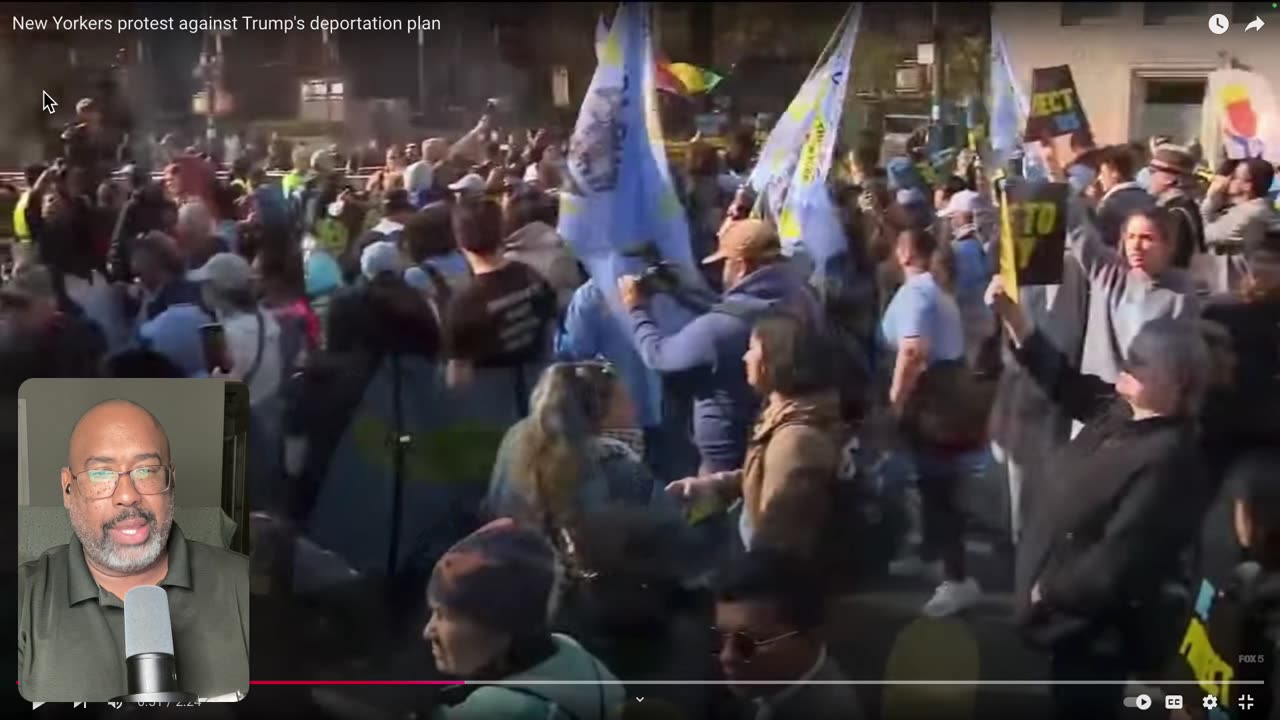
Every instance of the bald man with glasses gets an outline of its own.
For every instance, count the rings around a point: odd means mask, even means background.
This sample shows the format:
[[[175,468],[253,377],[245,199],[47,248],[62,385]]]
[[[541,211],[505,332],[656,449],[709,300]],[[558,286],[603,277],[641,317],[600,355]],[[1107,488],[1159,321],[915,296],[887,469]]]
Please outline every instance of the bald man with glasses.
[[[27,700],[104,702],[126,693],[123,597],[136,586],[155,585],[167,591],[180,688],[206,699],[247,693],[249,674],[248,559],[237,553],[187,539],[173,520],[177,473],[165,430],[151,412],[127,400],[108,400],[86,411],[73,428],[66,467],[60,473],[62,496],[74,532],[68,544],[53,548],[19,568],[18,666],[20,691]]]

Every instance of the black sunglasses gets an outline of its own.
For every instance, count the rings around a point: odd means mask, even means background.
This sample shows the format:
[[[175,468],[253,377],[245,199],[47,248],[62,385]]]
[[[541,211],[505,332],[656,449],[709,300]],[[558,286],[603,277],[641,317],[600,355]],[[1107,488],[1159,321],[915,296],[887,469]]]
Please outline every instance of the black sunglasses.
[[[763,648],[799,634],[798,630],[791,631],[769,638],[759,639],[740,631],[726,633],[713,626],[710,631],[718,638],[718,644],[713,653],[718,655],[721,649],[727,646],[732,647],[736,654],[741,657],[747,663]]]

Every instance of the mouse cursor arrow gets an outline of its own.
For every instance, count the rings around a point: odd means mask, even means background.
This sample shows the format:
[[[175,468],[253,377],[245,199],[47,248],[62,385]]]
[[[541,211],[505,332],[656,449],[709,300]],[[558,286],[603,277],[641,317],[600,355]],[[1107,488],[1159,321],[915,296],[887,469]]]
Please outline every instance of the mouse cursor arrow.
[[[1254,21],[1251,22],[1246,26],[1245,31],[1253,30],[1257,31],[1261,29],[1264,25],[1264,21],[1259,17],[1261,16],[1256,16]]]
[[[43,111],[53,115],[58,104],[46,91],[42,91],[42,107]]]

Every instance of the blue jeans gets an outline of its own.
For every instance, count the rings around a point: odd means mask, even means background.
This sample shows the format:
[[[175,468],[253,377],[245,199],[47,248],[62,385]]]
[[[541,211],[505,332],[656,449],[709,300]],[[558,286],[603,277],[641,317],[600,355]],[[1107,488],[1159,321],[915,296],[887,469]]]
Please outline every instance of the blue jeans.
[[[664,484],[697,474],[698,468],[698,452],[689,440],[667,425],[644,428],[645,447],[643,460],[658,480]]]
[[[961,499],[966,479],[984,470],[989,457],[986,449],[965,453],[945,453],[931,448],[917,447],[913,451],[922,506],[922,557],[941,560],[946,580],[961,581],[967,577],[964,536],[966,518]]]

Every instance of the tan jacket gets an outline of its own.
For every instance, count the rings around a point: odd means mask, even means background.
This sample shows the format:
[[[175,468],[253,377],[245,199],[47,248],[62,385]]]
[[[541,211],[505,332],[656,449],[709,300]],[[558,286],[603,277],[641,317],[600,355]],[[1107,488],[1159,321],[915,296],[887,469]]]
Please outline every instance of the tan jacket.
[[[749,443],[742,473],[741,487],[745,511],[753,529],[752,545],[788,549],[804,555],[813,554],[831,501],[841,448],[848,431],[839,418],[838,393],[831,391],[805,397],[772,401],[762,410]]]

